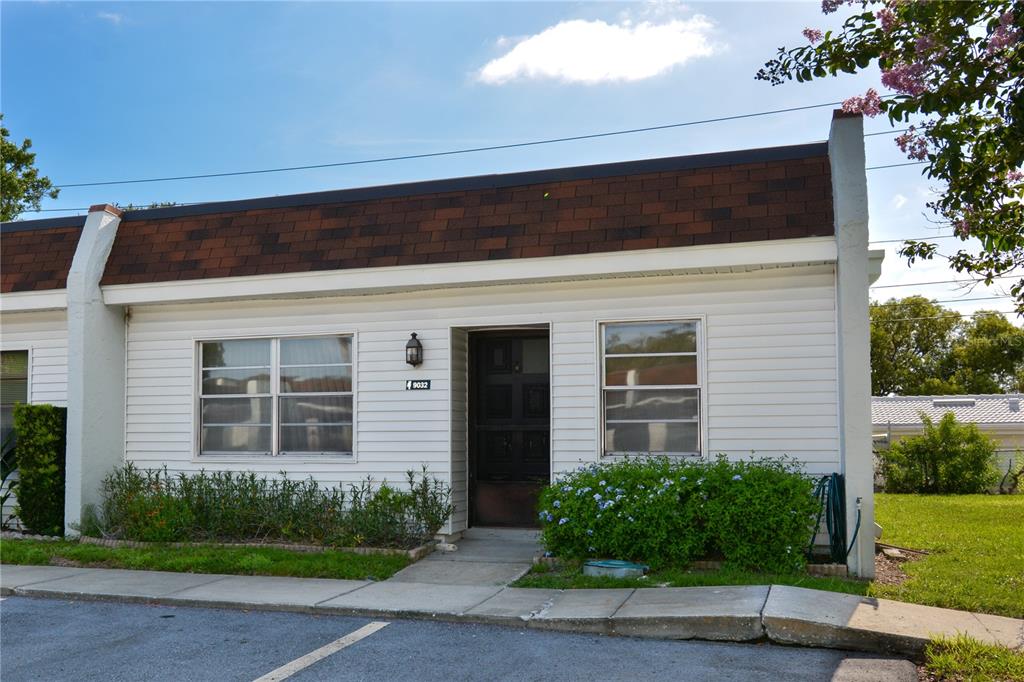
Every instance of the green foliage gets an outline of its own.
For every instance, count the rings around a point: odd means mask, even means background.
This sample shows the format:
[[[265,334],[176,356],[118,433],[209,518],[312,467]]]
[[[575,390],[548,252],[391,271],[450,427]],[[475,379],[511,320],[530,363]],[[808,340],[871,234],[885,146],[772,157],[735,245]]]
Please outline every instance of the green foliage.
[[[42,404],[37,405],[17,404],[14,408],[14,431],[16,435],[19,471],[17,516],[30,532],[47,535],[63,535],[64,525],[65,466],[66,432],[66,408]]]
[[[925,668],[936,680],[954,680],[958,682],[1024,682],[1024,651],[1017,651],[1001,646],[984,643],[964,635],[958,635],[954,637],[939,637],[930,641],[925,648]]]
[[[989,394],[1024,390],[1024,330],[1010,323],[1001,313],[982,312],[965,321],[959,314],[921,296],[911,296],[870,305],[872,388],[873,395],[899,394],[904,395]]]
[[[723,556],[728,566],[747,569],[789,571],[804,567],[803,550],[813,529],[815,507],[810,480],[802,476],[793,464],[782,461],[729,462],[722,456],[714,462],[675,460],[665,457],[626,458],[615,462],[590,465],[569,474],[543,491],[540,500],[543,544],[557,556],[572,559],[603,557],[641,561],[654,567],[683,566],[702,556]]]
[[[0,546],[0,559],[4,564],[47,565],[54,563],[90,567],[240,575],[260,575],[359,580],[383,580],[410,564],[409,558],[404,555],[359,554],[341,551],[303,552],[278,548],[216,547],[197,545],[181,547],[154,545],[142,549],[105,547],[71,541],[5,540]]]
[[[950,411],[936,424],[926,415],[922,414],[923,433],[896,441],[888,450],[880,453],[886,492],[907,493],[969,494],[985,492],[997,483],[1000,474],[995,465],[997,442],[981,432],[975,424],[959,424]]]
[[[448,488],[424,471],[419,477],[411,471],[407,475],[408,490],[401,490],[385,482],[376,488],[369,479],[351,488],[347,506],[345,492],[337,487],[323,488],[313,479],[291,480],[282,472],[281,477],[265,478],[251,472],[205,472],[172,476],[165,471],[139,470],[130,463],[110,474],[103,482],[101,509],[85,514],[80,531],[88,535],[102,535],[142,541],[254,541],[271,540],[340,546],[411,547],[430,539],[453,512]]]
[[[4,507],[15,494],[17,486],[17,481],[14,477],[17,471],[17,455],[15,433],[12,429],[0,444],[0,508]],[[4,518],[2,522],[2,528],[7,529],[11,519]]]
[[[827,31],[813,44],[791,49],[781,48],[756,76],[775,85],[791,80],[806,81],[879,68],[883,84],[897,93],[881,100],[866,96],[873,106],[849,105],[870,115],[885,113],[893,127],[915,126],[896,142],[910,158],[922,161],[927,176],[943,187],[937,199],[929,204],[939,221],[953,227],[958,238],[980,240],[980,251],[965,244],[959,251],[940,255],[934,242],[908,240],[900,252],[912,265],[917,259],[946,258],[952,268],[990,284],[994,278],[1024,265],[1024,176],[1018,174],[1024,165],[1024,128],[1021,117],[1024,94],[1024,9],[1018,0],[982,2],[922,2],[826,0],[822,5],[826,14],[848,4],[855,7],[838,31]],[[1017,299],[1018,311],[1024,313],[1024,279],[1016,278],[1010,289]]]
[[[909,579],[899,584],[871,584],[871,596],[960,610],[981,612],[1024,619],[1024,511],[1024,495],[900,495],[883,493],[875,495],[875,519],[883,528],[883,540],[894,545],[929,551],[921,558],[901,564]]]
[[[29,151],[33,145],[29,139],[24,139],[20,146],[10,140],[8,129],[0,124],[0,159],[2,159],[2,171],[0,171],[0,221],[10,221],[27,209],[39,209],[42,197],[57,198],[60,190],[53,187],[49,178],[40,175],[35,167],[35,153]]]

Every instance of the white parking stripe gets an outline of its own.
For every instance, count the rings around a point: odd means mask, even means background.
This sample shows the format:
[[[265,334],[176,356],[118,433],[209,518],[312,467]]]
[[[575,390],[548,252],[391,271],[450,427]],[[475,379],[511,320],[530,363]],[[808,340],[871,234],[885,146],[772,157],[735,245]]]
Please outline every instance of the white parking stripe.
[[[373,634],[388,625],[388,622],[372,622],[355,631],[280,667],[255,680],[254,682],[277,682],[285,679],[344,648],[349,646]]]

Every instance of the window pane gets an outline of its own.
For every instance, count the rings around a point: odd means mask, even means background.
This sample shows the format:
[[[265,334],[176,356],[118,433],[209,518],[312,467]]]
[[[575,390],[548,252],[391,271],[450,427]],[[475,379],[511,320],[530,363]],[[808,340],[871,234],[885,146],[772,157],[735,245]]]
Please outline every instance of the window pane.
[[[302,397],[281,397],[280,402],[280,417],[282,424],[336,423],[351,424],[352,420],[352,396],[304,396]]]
[[[269,339],[247,339],[226,341],[202,342],[202,367],[245,367],[262,366],[269,367],[271,360],[271,343]]]
[[[347,337],[318,337],[314,338],[304,338],[282,339],[280,343],[281,365],[303,365],[351,363],[351,339]]]
[[[351,391],[351,366],[337,366],[307,367],[281,367],[281,392],[286,393],[347,392]]]
[[[605,392],[606,419],[612,420],[696,419],[699,413],[699,391],[695,389],[678,389],[676,390],[610,390]]]
[[[28,375],[28,350],[21,350],[19,351],[4,351],[0,352],[0,380],[17,379],[27,379]]]
[[[656,356],[654,357],[644,357],[606,358],[606,385],[613,386],[674,385],[689,385],[697,383],[697,356]]]
[[[282,426],[280,432],[280,448],[282,453],[314,452],[347,453],[352,452],[352,426],[347,426],[301,425],[303,426]]]
[[[203,425],[214,424],[261,424],[270,425],[272,421],[272,406],[270,398],[215,398],[202,400],[202,421]]]
[[[522,343],[522,373],[527,374],[540,374],[548,372],[549,341],[547,337],[542,338],[534,338],[524,339]]]
[[[605,452],[653,453],[698,453],[698,423],[676,423],[652,422],[647,424],[641,423],[610,423],[606,425]]]
[[[268,370],[260,369],[221,369],[219,370],[203,370],[202,375],[202,390],[204,395],[249,394],[270,393],[270,376]]]
[[[646,322],[611,324],[605,325],[605,352],[609,354],[642,353],[695,352],[697,324],[694,320],[687,322]]]
[[[231,452],[269,454],[271,450],[271,426],[203,426],[201,436],[201,449],[203,453],[218,452]]]

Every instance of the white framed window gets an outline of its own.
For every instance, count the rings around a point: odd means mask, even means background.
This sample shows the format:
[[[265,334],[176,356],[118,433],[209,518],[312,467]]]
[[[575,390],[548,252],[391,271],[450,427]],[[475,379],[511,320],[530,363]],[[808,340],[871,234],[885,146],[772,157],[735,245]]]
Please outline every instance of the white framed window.
[[[214,340],[199,342],[199,455],[334,455],[351,456],[353,452],[353,380],[352,337],[348,335]]]
[[[0,352],[0,443],[6,443],[13,429],[13,410],[15,403],[29,403],[29,367],[30,363],[28,350],[6,350]]]
[[[686,456],[700,456],[702,452],[701,433],[702,389],[699,350],[700,320],[640,321],[605,323],[600,326],[602,349],[601,357],[603,449],[605,455],[629,455],[648,454]]]

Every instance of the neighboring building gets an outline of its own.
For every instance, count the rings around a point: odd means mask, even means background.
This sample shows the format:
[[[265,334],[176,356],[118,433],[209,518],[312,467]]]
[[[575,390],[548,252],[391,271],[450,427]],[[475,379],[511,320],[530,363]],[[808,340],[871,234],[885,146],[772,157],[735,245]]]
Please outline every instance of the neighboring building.
[[[1024,449],[1024,411],[1021,404],[1023,398],[1018,394],[994,394],[987,395],[897,396],[872,397],[872,419],[874,439],[879,446],[884,447],[901,438],[920,433],[923,425],[922,414],[937,422],[948,412],[952,412],[959,422],[976,424],[982,432],[999,442],[998,465],[1001,472],[1005,473],[1008,467],[1019,462],[1020,451]]]
[[[873,523],[867,286],[878,275],[882,253],[868,251],[866,186],[861,118],[836,114],[829,142],[129,212],[100,204],[85,217],[4,224],[2,349],[29,354],[31,401],[68,402],[67,524],[77,522],[83,505],[96,500],[100,479],[123,461],[180,472],[228,468],[315,478],[327,485],[398,478],[421,465],[452,486],[456,513],[444,531],[455,534],[472,525],[533,523],[537,490],[562,471],[625,453],[657,452],[683,457],[791,455],[814,474],[845,473],[851,531],[861,508],[863,529]],[[863,532],[850,558],[851,569],[867,577],[873,573],[873,538]],[[422,347],[422,363],[408,365],[406,353],[414,335]]]

